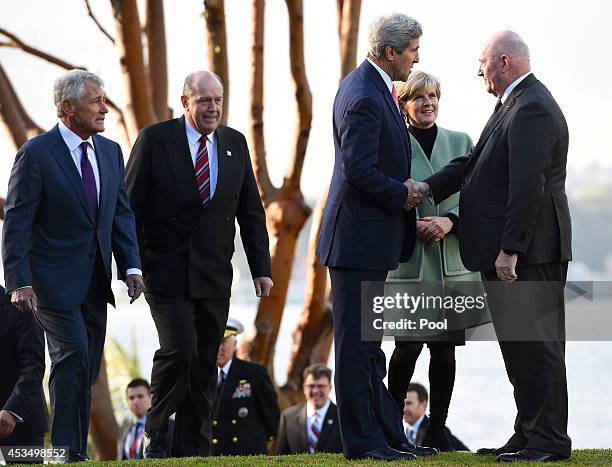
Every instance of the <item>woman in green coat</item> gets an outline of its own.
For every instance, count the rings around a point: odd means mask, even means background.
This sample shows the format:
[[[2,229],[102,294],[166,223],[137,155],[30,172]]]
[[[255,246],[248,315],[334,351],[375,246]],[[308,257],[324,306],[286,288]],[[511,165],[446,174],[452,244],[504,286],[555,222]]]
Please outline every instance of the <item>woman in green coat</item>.
[[[430,331],[428,335],[418,334],[408,338],[396,337],[396,347],[390,360],[388,380],[389,389],[401,411],[408,386],[413,375],[417,359],[425,342],[429,347],[431,359],[429,369],[430,391],[430,421],[422,444],[446,451],[453,449],[444,430],[455,379],[455,345],[465,345],[465,329],[487,321],[487,309],[483,309],[463,313],[445,312],[455,318],[447,331]],[[420,295],[431,284],[447,284],[457,281],[469,281],[471,286],[476,281],[477,294],[481,289],[480,275],[466,270],[461,261],[457,236],[459,215],[459,194],[455,194],[436,206],[424,201],[417,209],[417,241],[412,258],[388,274],[386,294],[407,293],[414,296]],[[469,153],[473,142],[467,134],[438,127],[435,123],[437,117],[440,94],[440,82],[434,77],[421,71],[411,72],[407,81],[397,86],[398,98],[401,108],[405,114],[412,147],[412,177],[418,181],[425,179],[445,166],[450,160]]]

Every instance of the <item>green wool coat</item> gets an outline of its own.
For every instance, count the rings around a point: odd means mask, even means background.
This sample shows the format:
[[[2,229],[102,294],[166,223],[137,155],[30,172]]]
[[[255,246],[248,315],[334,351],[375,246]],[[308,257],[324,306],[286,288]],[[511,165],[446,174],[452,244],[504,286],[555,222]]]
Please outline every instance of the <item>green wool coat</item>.
[[[484,296],[480,273],[468,271],[461,262],[458,237],[453,233],[449,233],[439,242],[427,243],[417,238],[414,252],[410,260],[399,264],[397,269],[389,272],[385,291],[386,295],[400,293],[406,293],[416,296],[437,294],[442,284],[452,285],[453,282],[471,282],[457,288],[465,295]],[[410,134],[412,153],[411,175],[414,180],[421,181],[438,171],[454,158],[467,154],[473,146],[472,140],[466,133],[453,131],[438,127],[437,135],[429,161],[416,139]],[[463,330],[489,321],[488,307],[476,310],[465,310],[459,313],[454,310],[442,309],[428,310],[427,314],[417,313],[405,317],[414,318],[427,317],[434,321],[442,321],[447,318],[447,331]],[[445,216],[450,213],[459,217],[459,193],[456,193],[434,207],[425,199],[417,209],[417,218],[429,216]],[[437,330],[419,329],[420,332],[407,332],[402,335],[442,336],[446,333]]]

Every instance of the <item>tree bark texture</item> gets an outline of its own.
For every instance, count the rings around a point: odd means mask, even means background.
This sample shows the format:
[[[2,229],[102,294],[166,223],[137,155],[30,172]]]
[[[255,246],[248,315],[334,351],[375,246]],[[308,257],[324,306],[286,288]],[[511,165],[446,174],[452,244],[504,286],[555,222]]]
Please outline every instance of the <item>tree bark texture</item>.
[[[163,0],[146,0],[146,23],[145,28],[147,40],[149,81],[151,84],[151,93],[153,108],[157,121],[171,119],[171,110],[168,105],[168,86],[167,53],[164,18]]]
[[[222,124],[227,125],[230,93],[229,95],[230,86],[228,66],[226,29],[225,20],[224,0],[204,0],[206,27],[207,33],[209,70],[217,74],[222,80],[224,87],[224,94]]]
[[[106,370],[105,358],[103,357],[99,376],[92,388],[92,399],[90,429],[90,434],[96,450],[98,460],[117,460],[117,440],[119,436],[119,428],[115,419],[114,413],[111,401]]]

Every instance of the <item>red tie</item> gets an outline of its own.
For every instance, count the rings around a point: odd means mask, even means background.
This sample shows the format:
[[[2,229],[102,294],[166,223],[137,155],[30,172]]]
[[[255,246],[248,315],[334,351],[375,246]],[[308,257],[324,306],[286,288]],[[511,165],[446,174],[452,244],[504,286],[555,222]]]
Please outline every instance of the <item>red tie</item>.
[[[392,96],[398,110],[401,114],[399,103],[395,86],[392,83],[392,91],[391,89]]]
[[[204,134],[199,139],[200,143],[196,157],[195,170],[198,188],[202,204],[205,206],[210,202],[210,181],[209,158],[206,143],[208,139]]]

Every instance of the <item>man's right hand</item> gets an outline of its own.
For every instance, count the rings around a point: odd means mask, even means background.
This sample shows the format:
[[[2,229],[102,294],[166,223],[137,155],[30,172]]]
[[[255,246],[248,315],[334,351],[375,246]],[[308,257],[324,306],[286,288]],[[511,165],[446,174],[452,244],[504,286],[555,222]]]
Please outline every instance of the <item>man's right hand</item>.
[[[16,423],[15,417],[7,410],[0,410],[0,439],[4,439],[11,435],[15,427]]]
[[[409,211],[415,208],[421,203],[425,196],[429,195],[430,191],[429,185],[424,182],[417,182],[409,178],[404,183],[408,189],[406,200],[404,204],[404,210]]]
[[[18,289],[11,292],[11,301],[14,306],[21,311],[25,312],[28,311],[37,311],[37,298],[33,288],[31,287],[27,287]]]

